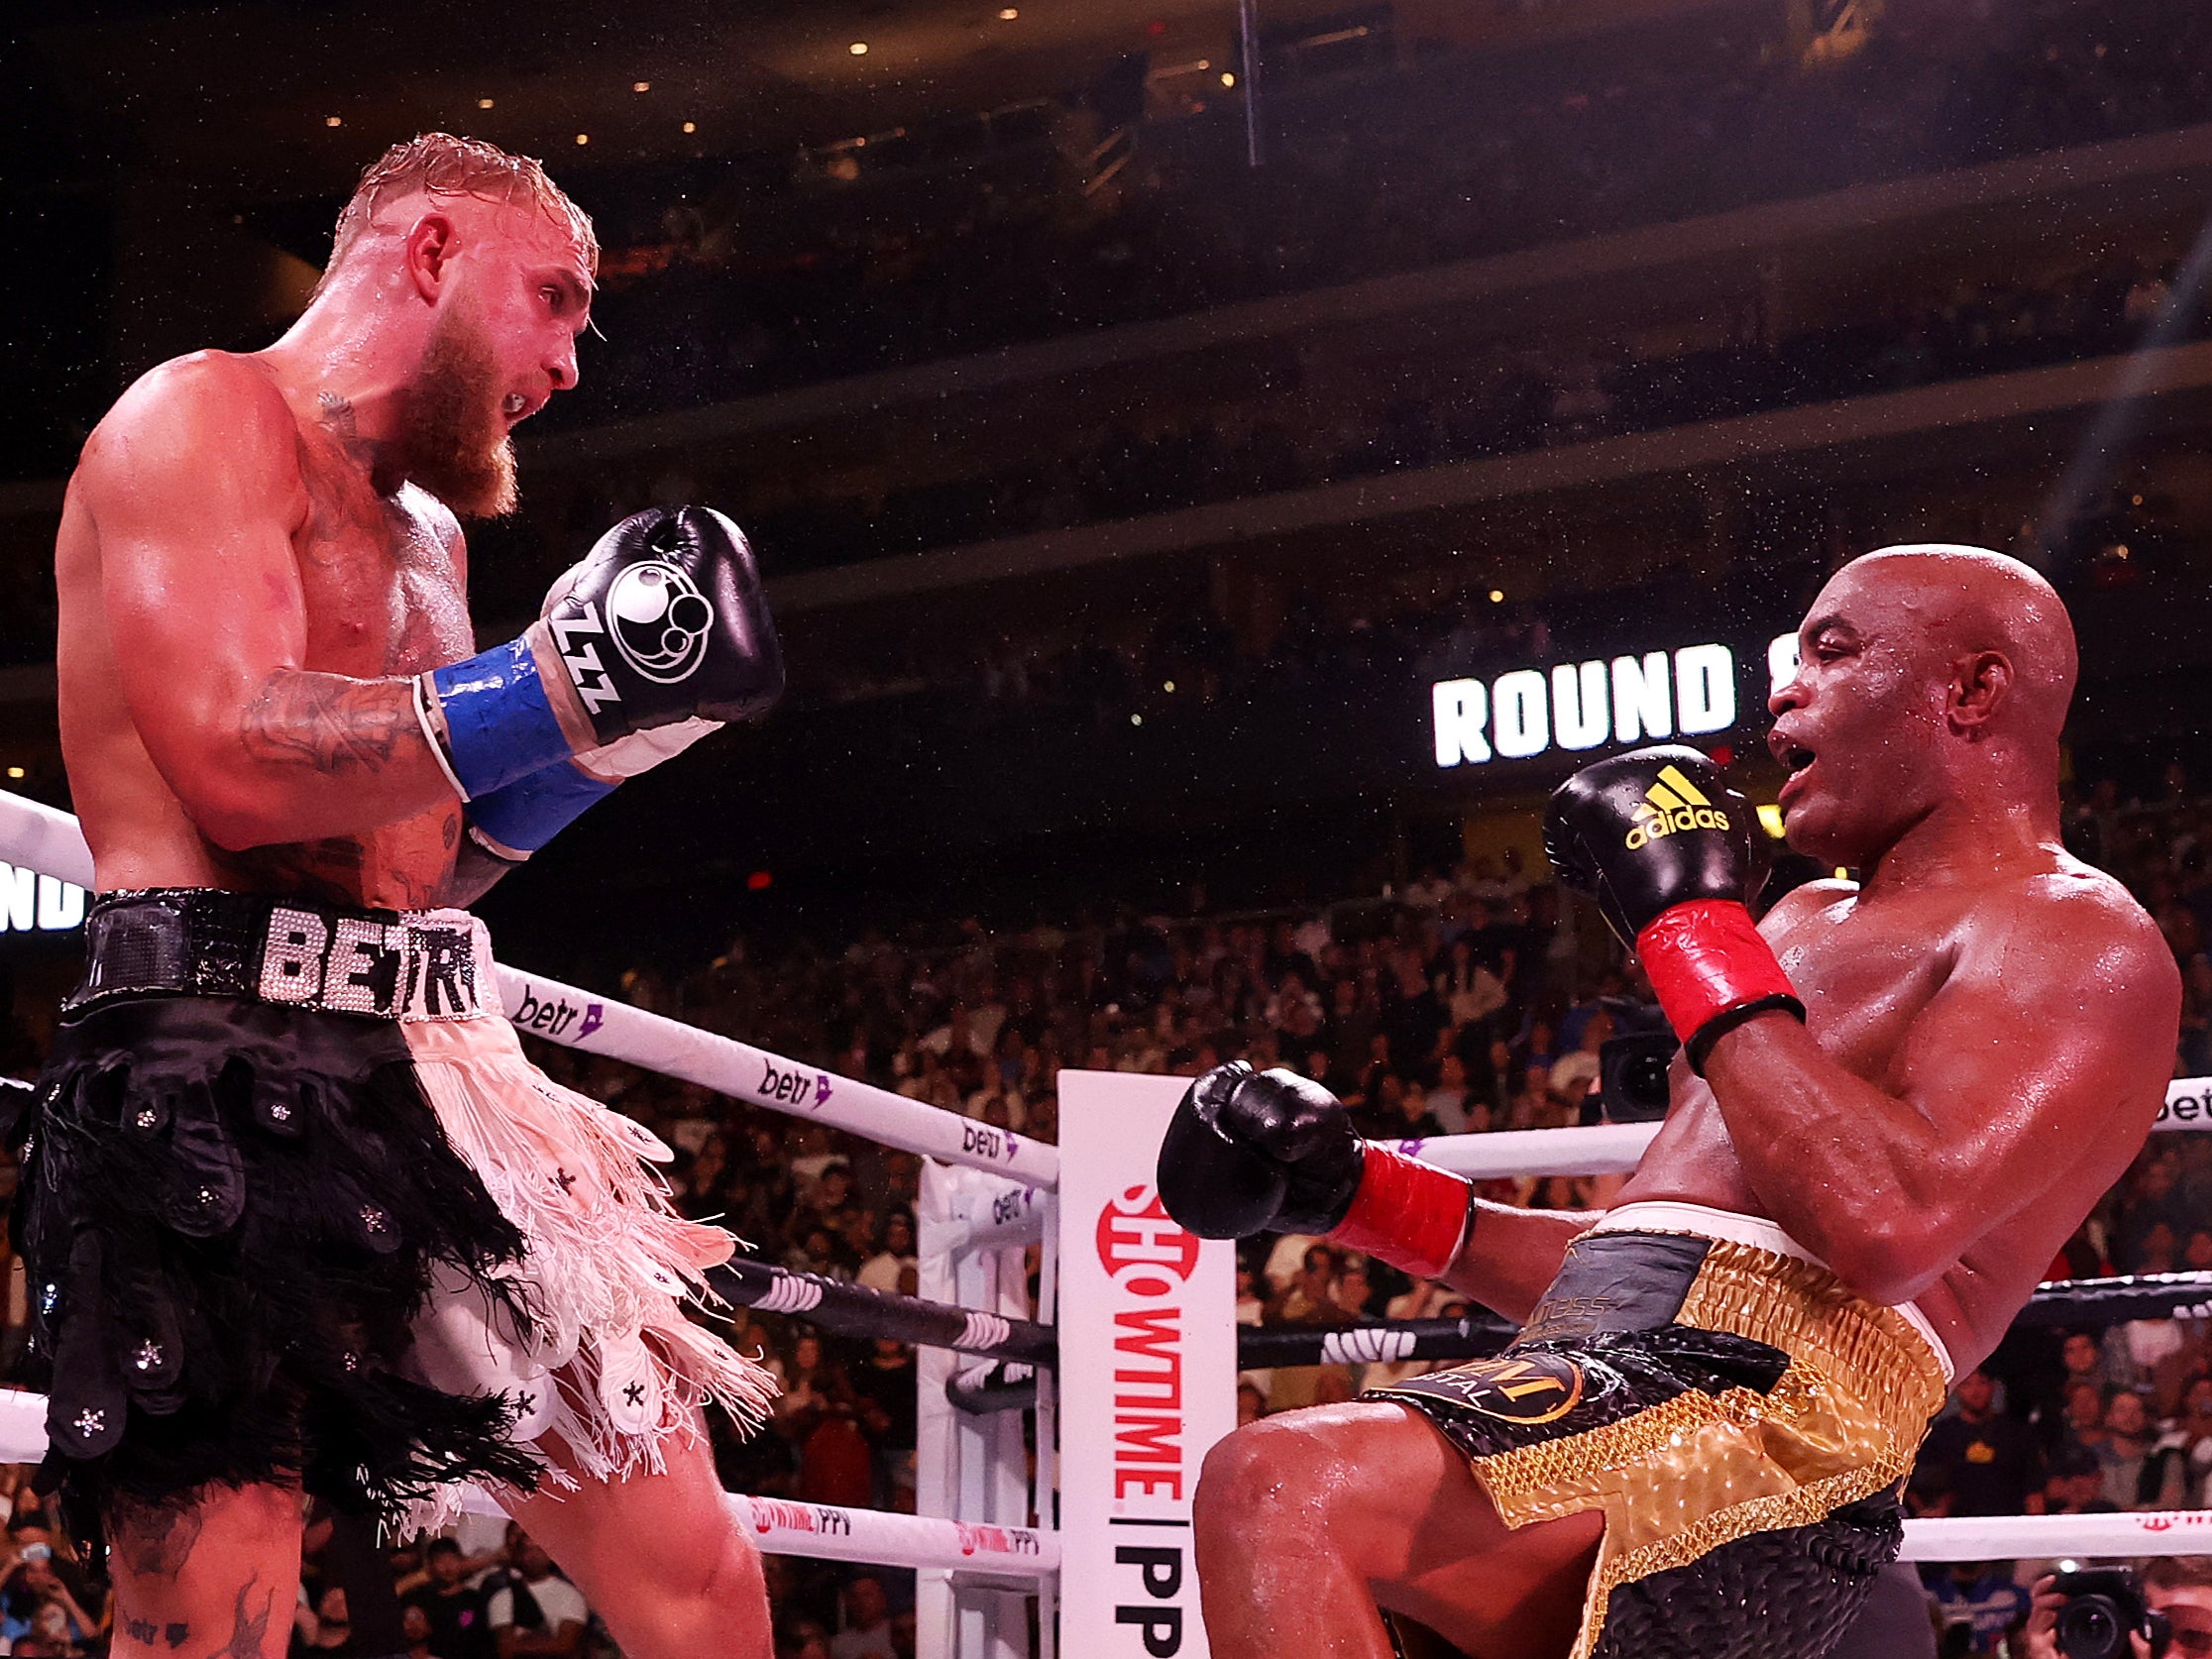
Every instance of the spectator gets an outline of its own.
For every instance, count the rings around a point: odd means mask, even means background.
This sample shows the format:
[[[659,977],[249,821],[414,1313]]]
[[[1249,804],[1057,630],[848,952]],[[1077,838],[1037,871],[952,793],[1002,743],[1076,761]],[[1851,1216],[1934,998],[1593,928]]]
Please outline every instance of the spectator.
[[[2140,1578],[2148,1609],[2165,1616],[2171,1631],[2170,1654],[2196,1659],[2212,1652],[2212,1562],[2204,1558],[2159,1557],[2146,1564]],[[2051,1579],[2044,1578],[2034,1586],[2034,1612],[2022,1629],[2021,1650],[2026,1659],[2061,1659],[2055,1639],[2055,1617],[2064,1598],[2052,1593]]]
[[[86,1652],[86,1633],[66,1603],[56,1598],[39,1601],[32,1610],[26,1631],[15,1639],[11,1651],[24,1659],[75,1659]]]
[[[1466,1134],[1470,1129],[1470,1121],[1466,1063],[1457,1051],[1448,1051],[1438,1061],[1438,1083],[1427,1092],[1424,1101],[1424,1115],[1439,1126],[1440,1132],[1450,1135]]]
[[[1300,1272],[1265,1310],[1262,1323],[1270,1325],[1332,1325],[1346,1322],[1333,1294],[1338,1263],[1334,1250],[1316,1242],[1304,1249]]]
[[[830,1641],[831,1659],[898,1659],[891,1632],[888,1599],[881,1582],[873,1576],[864,1574],[848,1582],[843,1595],[843,1627]]]
[[[486,1614],[498,1659],[581,1659],[590,1612],[583,1596],[559,1574],[547,1552],[517,1526],[510,1526],[507,1555],[512,1568],[489,1595]]]
[[[2028,1614],[2031,1597],[2003,1569],[2009,1564],[1961,1562],[1944,1565],[1932,1580],[1924,1576],[1933,1603],[1946,1629],[1964,1632],[1964,1650],[1971,1653],[1994,1653],[2007,1631]],[[1944,1651],[1954,1651],[1946,1642]]]
[[[2053,1514],[2113,1513],[2119,1507],[2104,1495],[2104,1471],[2094,1452],[2085,1447],[2070,1444],[2061,1447],[2049,1457],[2044,1492],[2043,1512]]]
[[[869,1504],[874,1487],[873,1459],[859,1425],[860,1401],[842,1366],[826,1357],[821,1337],[804,1331],[795,1342],[790,1382],[776,1408],[775,1426],[796,1448],[799,1466],[797,1493],[805,1501],[859,1507]]]
[[[2108,1438],[2105,1391],[2097,1384],[2086,1381],[2076,1381],[2067,1384],[2064,1394],[2064,1410],[2059,1425],[2058,1446],[2078,1448],[2097,1458],[2100,1469],[2105,1467],[2104,1448]]]
[[[2160,1484],[2171,1484],[2171,1500],[2178,1500],[2180,1486],[2178,1459],[2153,1459],[2151,1455],[2158,1437],[2142,1396],[2130,1390],[2115,1393],[2105,1408],[2105,1439],[2095,1448],[2103,1470],[2105,1494],[2122,1510],[2140,1510],[2159,1507],[2157,1496]]]
[[[1942,1468],[1953,1496],[1952,1514],[1989,1515],[2024,1513],[2030,1494],[2040,1492],[2044,1481],[2032,1434],[2021,1421],[1994,1409],[1994,1384],[1986,1373],[1976,1370],[1959,1379],[1953,1389],[1952,1410],[1937,1419],[1921,1448],[1919,1462]]]
[[[915,1502],[917,1434],[917,1366],[913,1349],[891,1338],[874,1338],[870,1355],[852,1374],[852,1385],[860,1406],[860,1423],[870,1445],[874,1505],[911,1513]]]
[[[30,1632],[41,1607],[57,1606],[68,1621],[69,1639],[82,1643],[101,1628],[101,1618],[89,1608],[105,1609],[105,1598],[93,1591],[89,1580],[71,1563],[57,1558],[53,1544],[44,1539],[44,1528],[34,1523],[16,1529],[16,1537],[28,1540],[20,1544],[20,1562],[0,1587],[0,1633],[15,1638]],[[52,1640],[51,1633],[41,1639]]]
[[[1254,1375],[1240,1376],[1237,1388],[1237,1424],[1241,1427],[1256,1421],[1266,1414],[1266,1394]]]
[[[886,1217],[881,1225],[879,1250],[862,1263],[855,1276],[855,1282],[863,1287],[887,1293],[899,1293],[903,1272],[918,1271],[914,1223],[908,1211],[896,1210]]]
[[[361,1651],[354,1642],[346,1592],[340,1587],[333,1585],[324,1589],[316,1599],[311,1616],[296,1621],[289,1650],[294,1657],[312,1655],[322,1659],[350,1659]]]
[[[483,1591],[467,1582],[466,1565],[459,1544],[449,1537],[431,1538],[425,1549],[425,1581],[402,1597],[405,1606],[419,1610],[427,1623],[429,1649],[436,1659],[490,1659],[494,1651]]]

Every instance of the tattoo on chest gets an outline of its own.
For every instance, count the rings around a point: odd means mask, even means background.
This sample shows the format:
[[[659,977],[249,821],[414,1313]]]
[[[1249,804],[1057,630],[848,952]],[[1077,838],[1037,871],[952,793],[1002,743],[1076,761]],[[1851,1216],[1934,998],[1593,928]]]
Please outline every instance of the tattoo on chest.
[[[326,393],[319,399],[319,418],[299,436],[299,456],[311,507],[298,547],[311,613],[327,620],[334,609],[357,626],[366,623],[375,631],[355,638],[383,642],[381,673],[411,673],[466,653],[472,638],[466,604],[450,543],[451,530],[428,501],[405,491],[381,492],[375,481],[379,448],[360,434],[351,403]]]
[[[392,531],[388,506],[367,484],[376,459],[373,445],[360,435],[350,401],[325,393],[319,398],[320,430],[353,477],[334,469],[327,455],[319,455],[303,433],[300,442],[300,464],[313,509],[301,545],[302,556],[311,566],[328,567],[364,545],[385,546]]]

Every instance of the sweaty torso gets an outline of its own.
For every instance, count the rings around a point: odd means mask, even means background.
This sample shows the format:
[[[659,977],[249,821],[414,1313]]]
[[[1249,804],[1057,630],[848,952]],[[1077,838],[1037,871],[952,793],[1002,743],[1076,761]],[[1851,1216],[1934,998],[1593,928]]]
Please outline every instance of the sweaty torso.
[[[1914,1022],[1941,989],[1963,952],[1983,930],[2004,930],[2032,902],[2021,879],[1887,894],[1877,905],[1837,886],[1794,895],[1765,931],[1806,1006],[1808,1031],[1827,1054],[1885,1092],[1904,1094],[1903,1053]],[[1944,1338],[1961,1370],[1987,1356],[2091,1203],[2123,1172],[2134,1151],[2128,1137],[2115,1135],[2106,1146],[2088,1147],[2037,1204],[1991,1227],[1916,1302]],[[1669,1117],[1615,1203],[1671,1198],[1757,1217],[1771,1213],[1749,1185],[1713,1092],[1678,1055]],[[1810,1184],[1830,1178],[1810,1148],[1801,1177]],[[1991,1043],[2033,1042],[2034,1032],[1992,1032]],[[1991,1114],[2003,1113],[2011,1103],[1991,1101]],[[2070,1011],[2053,1008],[2050,1018],[2064,1020]]]
[[[102,594],[102,549],[92,506],[71,484],[56,548],[58,713],[73,801],[94,855],[98,889],[198,886],[300,894],[333,902],[405,909],[434,906],[452,874],[462,827],[458,804],[347,836],[228,852],[202,835],[153,761],[121,691]],[[377,490],[344,404],[319,404],[277,382],[295,420],[302,503],[289,533],[308,624],[300,668],[365,679],[406,675],[466,657],[473,648],[458,528],[444,505],[411,485],[386,495]],[[205,607],[289,604],[286,595],[226,592],[212,584],[174,596],[174,626],[190,630]],[[346,790],[346,778],[333,775],[329,788]]]

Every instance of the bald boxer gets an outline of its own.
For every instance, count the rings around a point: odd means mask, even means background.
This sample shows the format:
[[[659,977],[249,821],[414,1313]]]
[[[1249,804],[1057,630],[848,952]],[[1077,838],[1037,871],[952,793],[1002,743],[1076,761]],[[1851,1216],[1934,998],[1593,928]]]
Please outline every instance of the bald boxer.
[[[1554,795],[1545,830],[1561,881],[1591,894],[1641,959],[1682,1043],[1666,1124],[1608,1212],[1526,1212],[1473,1200],[1466,1181],[1354,1139],[1338,1104],[1304,1078],[1228,1066],[1194,1083],[1163,1150],[1160,1184],[1170,1211],[1196,1232],[1318,1231],[1443,1281],[1523,1324],[1506,1354],[1333,1405],[1243,1427],[1210,1456],[1197,1497],[1197,1545],[1209,1641],[1218,1659],[1385,1659],[1385,1612],[1415,1621],[1479,1658],[1823,1655],[1858,1613],[1901,1537],[1896,1493],[1950,1378],[1990,1353],[2062,1242],[2138,1152],[2161,1102],[2178,1023],[2177,971],[2155,927],[2117,882],[2067,856],[2059,841],[2059,738],[2076,673],[2071,625],[2055,593],[2027,566],[1982,549],[1915,545],[1858,558],[1825,586],[1800,628],[1801,666],[1770,702],[1790,844],[1863,878],[1803,886],[1753,926],[1757,831],[1747,804],[1697,750],[1666,747],[1598,761]]]
[[[69,1001],[30,1122],[19,1214],[52,1450],[40,1475],[83,1537],[110,1545],[118,1659],[272,1659],[283,1650],[298,1584],[303,1493],[405,1531],[451,1514],[463,1482],[483,1482],[559,1561],[633,1656],[769,1655],[760,1562],[721,1501],[701,1411],[712,1400],[756,1423],[774,1392],[765,1374],[684,1313],[729,1236],[677,1218],[644,1161],[668,1156],[649,1133],[537,1073],[501,1015],[488,940],[464,906],[624,779],[775,702],[783,672],[751,557],[734,525],[705,508],[642,514],[615,527],[559,583],[522,636],[478,652],[469,615],[461,517],[499,516],[515,504],[512,429],[576,381],[598,254],[590,222],[531,161],[436,133],[394,148],[368,171],[342,217],[324,280],[292,329],[258,354],[198,353],[153,369],[101,420],[69,484],[57,545],[59,719],[72,791],[97,867],[85,981]]]

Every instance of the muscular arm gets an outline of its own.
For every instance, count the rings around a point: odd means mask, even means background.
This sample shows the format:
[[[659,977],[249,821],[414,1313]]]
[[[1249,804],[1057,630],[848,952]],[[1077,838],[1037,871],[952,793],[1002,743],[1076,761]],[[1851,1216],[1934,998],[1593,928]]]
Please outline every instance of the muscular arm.
[[[1477,1199],[1466,1242],[1442,1282],[1517,1323],[1524,1323],[1559,1272],[1569,1241],[1599,1221],[1601,1212],[1526,1210]]]
[[[306,669],[307,616],[291,539],[308,512],[293,416],[259,370],[235,360],[204,357],[175,364],[141,382],[119,402],[86,448],[75,486],[97,528],[105,614],[123,694],[150,757],[204,835],[226,849],[304,841],[362,830],[453,803],[454,793],[415,719],[409,678],[356,679]]]
[[[2148,918],[2108,884],[2083,872],[2046,876],[2001,914],[1972,921],[1946,983],[1917,1016],[1885,1088],[1843,1069],[1795,1019],[1762,1015],[1719,1039],[1705,1068],[1747,1181],[1773,1218],[1871,1299],[1896,1304],[1923,1292],[1978,1239],[2078,1174],[2085,1156],[2132,1154],[2161,1102],[2178,1019],[2179,983],[2171,957]]]

